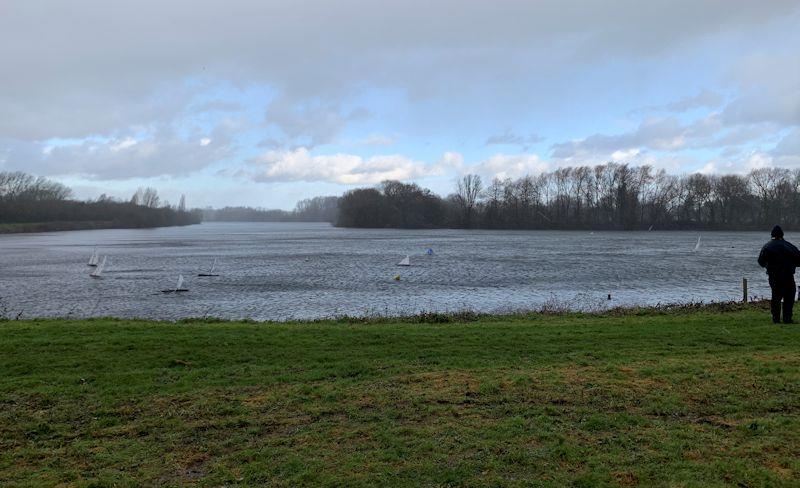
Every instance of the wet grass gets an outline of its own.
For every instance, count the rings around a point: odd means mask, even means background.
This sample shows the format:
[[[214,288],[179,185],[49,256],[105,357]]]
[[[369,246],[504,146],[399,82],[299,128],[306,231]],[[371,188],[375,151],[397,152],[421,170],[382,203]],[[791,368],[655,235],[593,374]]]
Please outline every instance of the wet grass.
[[[196,322],[166,323],[114,320],[0,322],[0,486],[58,485],[101,486],[180,485],[297,485],[573,486],[797,486],[800,482],[800,326],[773,326],[763,309],[697,310],[598,316],[565,315],[470,318],[470,322],[428,323],[358,323],[338,322],[269,324]]]

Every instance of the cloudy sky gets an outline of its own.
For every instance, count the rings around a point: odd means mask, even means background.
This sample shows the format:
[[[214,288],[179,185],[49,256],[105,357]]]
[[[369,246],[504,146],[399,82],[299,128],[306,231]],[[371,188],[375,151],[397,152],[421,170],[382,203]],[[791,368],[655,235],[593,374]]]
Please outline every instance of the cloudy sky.
[[[235,0],[81,1],[0,0],[0,170],[21,170],[52,177],[73,186],[78,197],[129,196],[137,186],[154,186],[172,202],[185,192],[190,206],[248,205],[289,209],[300,199],[393,179],[414,181],[445,195],[461,173],[511,177],[567,166],[611,161],[651,165],[674,172],[744,172],[763,165],[800,166],[800,1],[678,0],[652,1],[366,0],[307,1]]]

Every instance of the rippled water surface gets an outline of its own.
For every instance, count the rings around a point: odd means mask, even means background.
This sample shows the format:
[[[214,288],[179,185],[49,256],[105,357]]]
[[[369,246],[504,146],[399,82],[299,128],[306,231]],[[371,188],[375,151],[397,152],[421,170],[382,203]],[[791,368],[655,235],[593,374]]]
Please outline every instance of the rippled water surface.
[[[0,313],[17,316],[108,316],[170,319],[203,316],[265,320],[373,314],[408,314],[423,311],[453,311],[465,309],[489,312],[539,308],[544,302],[573,303],[579,308],[674,302],[741,299],[741,278],[749,278],[751,295],[768,295],[766,277],[754,259],[769,233],[703,232],[700,248],[694,252],[698,232],[649,232],[394,230],[337,229],[326,224],[248,223],[208,223],[189,227],[136,230],[101,230],[0,236]],[[102,279],[90,279],[87,261],[94,247],[109,259]],[[159,291],[174,285],[181,273],[189,292],[165,295]],[[196,277],[209,267],[217,257],[219,277]],[[408,253],[413,265],[405,269],[395,264]],[[425,254],[427,247],[434,250],[432,257]]]

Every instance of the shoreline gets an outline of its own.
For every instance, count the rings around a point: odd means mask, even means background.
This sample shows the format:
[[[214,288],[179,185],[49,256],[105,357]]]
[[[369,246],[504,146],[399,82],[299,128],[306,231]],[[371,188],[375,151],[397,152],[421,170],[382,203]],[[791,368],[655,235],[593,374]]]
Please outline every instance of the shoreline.
[[[21,234],[56,232],[90,230],[123,229],[147,229],[167,227],[183,227],[191,225],[196,225],[195,223],[181,224],[176,224],[164,226],[148,226],[144,227],[124,225],[119,224],[113,221],[58,221],[54,222],[16,223],[0,223],[0,235]]]
[[[738,301],[676,303],[648,306],[620,306],[606,309],[588,310],[571,310],[564,308],[550,308],[544,307],[537,310],[523,310],[504,313],[484,313],[467,310],[451,312],[424,312],[406,315],[384,315],[376,314],[331,316],[311,319],[261,320],[246,318],[230,319],[211,316],[188,317],[176,319],[158,319],[143,317],[123,317],[107,316],[87,317],[73,316],[51,317],[27,317],[22,314],[15,317],[13,310],[4,309],[5,315],[0,315],[0,323],[27,322],[41,322],[45,323],[60,322],[70,323],[77,322],[111,322],[128,323],[133,322],[157,325],[194,324],[230,324],[279,325],[358,324],[369,325],[392,324],[465,324],[479,322],[525,321],[539,318],[552,317],[567,319],[595,318],[599,319],[671,316],[689,316],[699,314],[728,314],[749,311],[763,311],[768,315],[770,304],[769,299],[759,298],[746,303]]]
[[[403,227],[353,227],[339,226],[327,221],[303,220],[205,220],[200,222],[157,226],[143,226],[121,225],[111,221],[68,221],[17,223],[0,223],[0,235],[70,231],[116,229],[147,229],[167,227],[183,227],[202,224],[300,224],[323,223],[333,228],[347,230],[371,230],[414,231],[454,231],[495,232],[562,232],[577,233],[594,232],[633,233],[687,232],[698,233],[727,233],[732,232],[741,233],[764,233],[765,229],[757,228],[729,229],[721,228],[674,228],[650,229],[642,228],[628,229],[593,227],[580,228],[570,227],[548,227],[524,229],[514,228],[484,228],[438,227],[434,228],[418,227],[409,228]],[[785,229],[787,233],[794,231]]]

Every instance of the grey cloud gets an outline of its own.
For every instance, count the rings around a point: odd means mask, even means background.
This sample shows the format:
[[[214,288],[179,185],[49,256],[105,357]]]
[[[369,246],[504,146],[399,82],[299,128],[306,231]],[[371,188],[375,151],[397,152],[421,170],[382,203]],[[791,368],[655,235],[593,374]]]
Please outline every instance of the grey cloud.
[[[534,133],[526,136],[519,135],[507,129],[503,134],[493,135],[487,138],[485,145],[510,145],[522,147],[525,151],[532,145],[544,140],[544,138]]]
[[[788,156],[800,158],[800,128],[795,128],[783,137],[770,153],[772,155],[777,157]]]
[[[595,134],[584,139],[555,144],[551,146],[553,158],[567,158],[574,157],[589,153],[607,153],[634,148],[643,147],[659,150],[667,150],[679,148],[683,145],[683,136],[686,130],[675,117],[649,120],[644,122],[634,131],[617,135],[611,135]]]
[[[615,135],[595,134],[583,139],[554,144],[551,148],[553,158],[569,158],[589,155],[604,154],[635,149],[646,149],[665,152],[671,152],[700,148],[723,149],[733,146],[739,146],[774,134],[780,131],[781,125],[770,123],[746,124],[729,126],[725,124],[720,114],[712,114],[684,124],[674,117],[648,119],[642,123],[633,131]]]
[[[286,137],[285,141],[276,140],[284,146],[290,145],[303,146],[309,148],[332,142],[349,122],[363,119],[369,117],[369,112],[360,107],[352,110],[345,110],[337,103],[315,101],[308,103],[299,103],[284,97],[279,97],[268,105],[266,115],[266,122],[278,128]]]
[[[80,138],[92,135],[112,135],[120,131],[124,132],[135,126],[144,126],[156,121],[161,124],[169,123],[177,119],[184,111],[192,96],[190,91],[183,88],[165,88],[159,93],[141,93],[129,99],[99,90],[95,92],[81,90],[70,94],[60,93],[58,87],[53,87],[51,92],[32,94],[27,98],[11,99],[0,93],[0,137],[31,141],[53,138]]]
[[[680,113],[699,108],[705,108],[714,109],[720,107],[724,101],[724,97],[717,92],[708,89],[704,89],[694,95],[685,97],[663,105],[655,105],[642,108],[632,111],[635,114],[640,113],[666,111],[676,113]]]
[[[227,100],[221,100],[217,99],[204,102],[194,107],[194,111],[199,112],[239,112],[245,109],[245,106],[238,102]]]
[[[356,145],[369,146],[388,146],[393,145],[396,141],[396,137],[379,134],[370,134],[370,135],[360,140],[356,141]]]
[[[770,122],[783,125],[800,125],[800,85],[782,92],[776,92],[769,90],[750,90],[727,106],[721,115],[727,124],[735,124]]]
[[[771,55],[762,55],[744,58],[733,70],[732,78],[738,84],[740,95],[726,106],[722,113],[722,119],[727,124],[773,123],[783,125],[795,126],[800,125],[800,64],[797,51],[789,54],[776,53]]]
[[[107,180],[117,180],[141,177],[172,176],[187,175],[211,165],[220,160],[230,156],[233,148],[224,129],[217,129],[206,138],[184,139],[167,130],[161,131],[151,136],[140,138],[127,137],[105,141],[88,140],[78,144],[62,145],[50,147],[38,142],[22,141],[0,141],[0,147],[5,147],[4,156],[0,157],[0,168],[7,170],[21,170],[46,175],[79,175],[90,179]]]
[[[462,91],[475,84],[520,82],[530,76],[527,67],[535,65],[552,76],[567,60],[588,63],[610,58],[651,58],[664,55],[694,40],[725,32],[748,32],[797,10],[796,1],[753,2],[741,0],[724,3],[678,0],[648,2],[645,9],[622,3],[551,0],[536,2],[509,0],[493,3],[490,9],[484,1],[446,0],[432,4],[421,0],[378,2],[362,0],[304,2],[239,0],[224,2],[194,0],[119,2],[88,0],[49,3],[45,12],[35,1],[6,0],[0,16],[0,56],[6,76],[0,77],[0,110],[6,123],[0,122],[0,136],[28,139],[114,133],[129,124],[160,121],[185,105],[142,108],[162,88],[180,86],[188,78],[231,81],[235,87],[254,82],[270,86],[292,100],[318,99],[337,101],[369,85],[398,89],[413,96],[430,92]],[[324,128],[308,137],[326,137]],[[328,137],[337,123],[328,121]]]
[[[683,112],[697,108],[717,108],[723,103],[724,97],[719,93],[709,90],[702,90],[701,92],[694,96],[684,98],[680,100],[667,104],[665,108],[668,110],[676,112]]]

